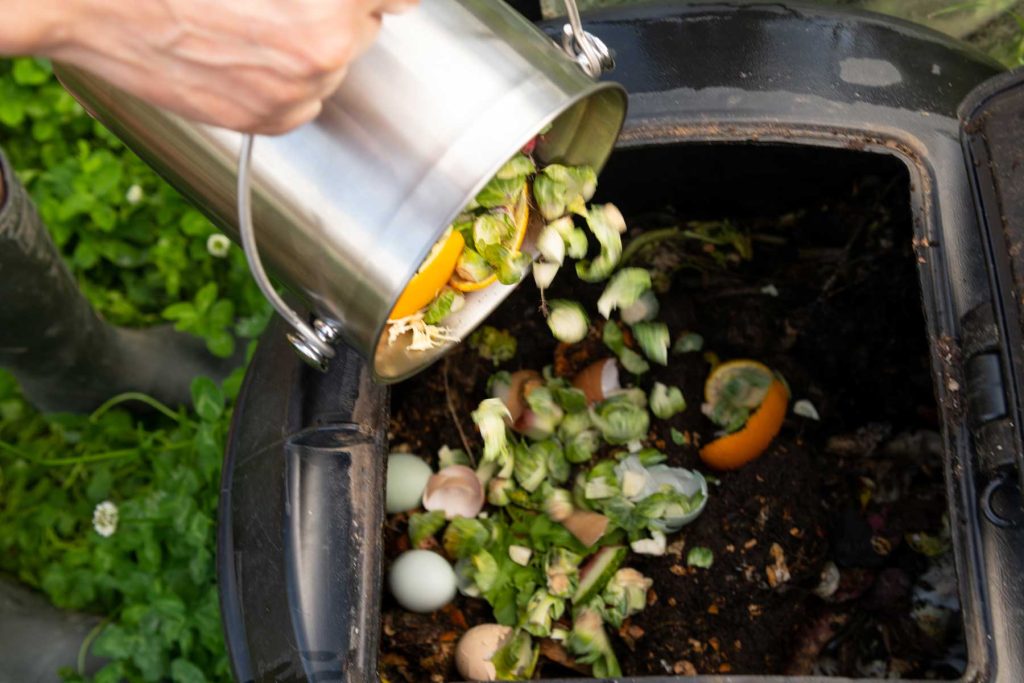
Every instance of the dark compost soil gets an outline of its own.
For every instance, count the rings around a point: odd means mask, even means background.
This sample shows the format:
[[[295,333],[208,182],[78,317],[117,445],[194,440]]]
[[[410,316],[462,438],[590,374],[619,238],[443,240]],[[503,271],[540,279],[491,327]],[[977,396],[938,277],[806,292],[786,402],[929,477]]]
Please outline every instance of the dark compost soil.
[[[716,475],[707,508],[695,522],[669,537],[669,552],[660,558],[632,554],[629,563],[654,580],[647,609],[626,621],[614,642],[625,675],[721,673],[955,677],[962,662],[962,637],[953,591],[948,620],[922,620],[920,593],[951,573],[943,516],[946,504],[941,452],[913,245],[906,175],[868,173],[782,214],[729,216],[736,233],[751,237],[752,259],[739,259],[732,248],[675,235],[638,251],[637,262],[664,272],[661,315],[675,338],[685,330],[705,337],[704,351],[677,355],[639,382],[646,389],[655,380],[682,387],[690,407],[670,421],[652,420],[651,440],[676,465],[703,470],[696,448],[713,437],[714,426],[699,412],[703,386],[713,359],[754,358],[781,372],[795,399],[808,399],[822,416],[819,422],[791,414],[768,453],[738,471]],[[485,394],[485,380],[496,368],[464,344],[446,360],[393,390],[391,444],[433,459],[444,444],[481,446],[469,415]],[[458,638],[468,626],[492,620],[487,603],[459,596],[453,604],[434,615],[412,615],[385,597],[380,667],[384,681],[458,680],[451,656]],[[538,310],[533,282],[524,284],[487,322],[516,335],[519,352],[499,369],[540,368],[554,362],[555,345]],[[630,238],[671,225],[686,226],[671,206],[630,212]],[[581,285],[568,268],[558,275],[550,296],[577,298],[592,311],[601,287]],[[560,355],[559,372],[608,354],[600,343],[585,343]],[[408,547],[405,515],[389,517],[385,538],[389,558]],[[708,569],[687,568],[686,550],[697,545],[712,549],[715,563]],[[580,675],[542,656],[538,668],[540,678]],[[690,442],[680,447],[670,438],[673,427]],[[823,570],[833,581],[821,588]]]

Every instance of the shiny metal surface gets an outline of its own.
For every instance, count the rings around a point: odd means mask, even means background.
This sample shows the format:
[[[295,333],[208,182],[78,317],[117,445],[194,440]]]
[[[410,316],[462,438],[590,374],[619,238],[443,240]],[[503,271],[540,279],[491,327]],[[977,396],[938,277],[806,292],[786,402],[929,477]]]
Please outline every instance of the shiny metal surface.
[[[381,381],[397,381],[428,365],[448,349],[409,353],[403,340],[392,346],[379,343],[394,302],[447,225],[511,155],[550,122],[554,126],[537,153],[545,161],[603,166],[625,117],[625,92],[615,84],[594,82],[547,37],[503,3],[486,0],[424,0],[419,8],[399,17],[385,17],[378,42],[358,63],[315,121],[281,137],[259,139],[252,161],[253,216],[259,249],[272,273],[305,297],[318,316],[336,322],[345,341],[370,360],[374,376]],[[231,131],[193,123],[144,104],[83,71],[60,64],[55,68],[62,82],[87,109],[226,231],[237,236],[235,170],[242,136]],[[456,334],[464,337],[511,289],[495,286],[470,299],[453,326]]]

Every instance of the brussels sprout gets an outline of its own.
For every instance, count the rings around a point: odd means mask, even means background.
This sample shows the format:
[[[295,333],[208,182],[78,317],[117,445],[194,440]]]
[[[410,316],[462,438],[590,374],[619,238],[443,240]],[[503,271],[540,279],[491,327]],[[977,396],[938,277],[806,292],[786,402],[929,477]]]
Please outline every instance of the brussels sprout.
[[[674,532],[695,519],[703,510],[707,501],[707,482],[699,472],[657,464],[645,465],[637,454],[625,458],[615,466],[614,471],[625,499],[636,504],[634,507],[608,511],[618,525],[628,529],[647,527],[657,531]]]
[[[520,153],[512,157],[498,172],[495,177],[502,180],[521,179],[532,174],[536,173],[536,165],[532,158],[524,154]]]
[[[468,454],[462,449],[452,449],[445,444],[439,449],[438,454],[439,470],[456,465],[471,466],[472,462]]]
[[[649,290],[642,294],[638,300],[632,304],[620,310],[620,317],[623,322],[632,325],[641,322],[653,320],[658,314],[660,310],[660,305],[656,296],[653,291]]]
[[[493,478],[488,482],[487,489],[487,502],[492,505],[500,507],[508,505],[510,501],[510,494],[516,487],[513,480],[504,478]]]
[[[477,195],[470,209],[478,207],[489,209],[498,209],[516,204],[526,186],[525,178],[521,176],[511,176],[506,178],[496,177],[489,182]]]
[[[516,447],[514,467],[515,479],[523,489],[529,492],[535,491],[547,477],[547,462],[544,450],[532,448],[522,443]]]
[[[714,558],[713,553],[709,548],[700,546],[695,546],[688,551],[687,558],[687,565],[693,567],[697,567],[706,569],[712,566]]]
[[[594,478],[588,478],[585,488],[585,496],[588,500],[609,498],[618,494],[619,490],[613,483],[604,477],[598,477]]]
[[[532,389],[526,394],[525,399],[531,410],[541,415],[548,416],[553,420],[554,424],[551,431],[560,423],[564,416],[564,412],[556,400],[551,390],[545,386],[540,386]]]
[[[704,339],[700,334],[692,332],[683,332],[673,345],[672,350],[673,354],[680,354],[701,351],[704,345]]]
[[[575,658],[578,663],[591,664],[594,677],[599,678],[621,677],[622,672],[604,628],[600,613],[592,608],[587,607],[579,610],[575,615],[572,629],[565,643],[566,648]]]
[[[532,635],[538,637],[546,637],[550,635],[553,621],[561,617],[565,609],[565,601],[548,593],[546,589],[541,588],[536,590],[527,603],[521,627]]]
[[[483,247],[481,252],[489,264],[494,268],[499,282],[506,285],[518,284],[524,278],[532,263],[532,257],[524,252],[514,252],[502,245],[493,244]]]
[[[665,533],[657,530],[651,530],[651,538],[645,539],[641,539],[631,542],[630,547],[635,553],[655,556],[661,556],[665,554],[667,546]]]
[[[521,566],[528,566],[533,553],[531,548],[524,546],[512,544],[508,549],[509,558],[515,563]]]
[[[637,439],[643,439],[647,434],[649,427],[649,416],[647,411],[625,395],[615,395],[593,406],[589,410],[591,420],[608,443],[615,445],[621,445]]]
[[[489,325],[485,325],[475,331],[469,338],[469,344],[471,348],[475,349],[480,357],[486,360],[491,360],[495,366],[514,357],[518,346],[516,338],[506,330],[498,329]],[[498,395],[492,391],[492,395]]]
[[[649,371],[649,364],[636,352],[626,347],[622,331],[615,322],[611,321],[604,324],[602,334],[604,343],[618,358],[620,364],[628,371],[638,375]]]
[[[549,302],[549,314],[547,319],[548,325],[554,337],[564,343],[573,344],[582,341],[587,335],[589,331],[589,318],[581,305],[574,301],[560,299],[556,299]]]
[[[550,263],[539,261],[534,263],[532,269],[536,286],[541,290],[545,290],[549,288],[559,270],[560,266],[556,263]]]
[[[577,259],[581,259],[586,256],[589,246],[587,235],[584,229],[575,227],[572,217],[566,216],[550,223],[548,227],[556,231],[561,237],[565,246],[567,255],[572,258]]]
[[[538,387],[531,390],[525,397],[529,409],[521,419],[524,424],[516,427],[530,439],[541,440],[552,437],[565,414],[555,401],[548,387]]]
[[[445,526],[446,520],[444,511],[439,510],[428,512],[418,512],[410,516],[409,521],[408,535],[411,543],[414,548],[422,548],[427,540],[433,536]]]
[[[680,412],[686,410],[686,402],[681,391],[678,387],[668,387],[664,384],[660,382],[656,382],[651,390],[650,399],[650,407],[652,412],[660,419],[669,419]]]
[[[513,228],[509,214],[502,212],[497,213],[486,213],[477,217],[473,225],[473,244],[476,250],[487,258],[486,249],[492,246],[500,245],[512,236]],[[488,262],[495,265],[489,257]]]
[[[597,175],[595,170],[589,166],[578,166],[569,168],[570,175],[573,179],[574,183],[574,189],[582,198],[584,202],[589,202],[593,197],[597,188]]]
[[[657,465],[667,460],[667,456],[663,453],[653,448],[643,448],[630,455],[634,455],[643,466],[648,468],[654,465]]]
[[[626,308],[636,303],[643,294],[651,288],[651,277],[649,272],[642,268],[623,268],[612,276],[597,302],[597,307],[599,311],[605,318],[609,318],[613,310]]]
[[[565,454],[566,458],[569,462],[574,464],[583,463],[589,461],[600,448],[600,435],[596,430],[588,428],[572,436],[565,446]]]
[[[585,229],[581,228],[574,228],[567,241],[567,255],[572,258],[577,260],[582,259],[586,256],[589,248],[589,243]]]
[[[573,512],[574,508],[570,492],[566,489],[550,487],[545,493],[544,498],[544,510],[548,517],[554,521],[560,522],[567,518]]]
[[[646,606],[646,599],[648,591],[653,584],[653,580],[646,577],[637,570],[630,568],[623,568],[618,570],[605,587],[601,596],[604,606],[601,612],[607,622],[615,628],[621,627],[623,621],[628,617],[643,610]]]
[[[464,249],[457,262],[456,271],[460,278],[472,282],[481,282],[494,275],[494,270],[487,262],[484,257],[474,250],[467,247]]]
[[[591,427],[591,423],[589,415],[586,410],[575,412],[569,412],[563,419],[559,426],[558,430],[559,436],[564,442],[569,440],[573,437]]]
[[[653,362],[663,365],[667,365],[670,339],[668,328],[663,322],[643,322],[632,325],[632,330],[638,344],[646,357]]]
[[[497,476],[507,478],[511,475],[513,467],[513,455],[506,428],[506,420],[511,421],[511,416],[507,408],[499,398],[490,398],[482,401],[479,405],[478,409],[471,414],[474,422],[477,426],[484,441],[484,450],[482,463],[493,463],[500,469]]]
[[[450,288],[446,287],[437,298],[433,300],[424,313],[423,319],[425,323],[432,325],[442,322],[449,314],[457,312],[462,309],[465,303],[465,298],[462,293]]]
[[[552,391],[558,404],[567,412],[584,414],[587,406],[587,401],[586,396],[583,391],[572,387],[563,387],[559,386],[553,388]]]
[[[621,258],[622,250],[621,233],[625,231],[626,225],[621,213],[613,204],[591,207],[587,213],[588,227],[600,244],[600,253],[592,262],[579,261],[576,266],[578,278],[588,282],[597,282],[607,278],[614,270]]]
[[[593,195],[596,190],[596,173],[592,168],[586,167],[569,168],[558,164],[551,164],[540,171],[534,179],[533,195],[544,218],[549,221],[563,217],[567,211],[583,215],[586,210],[585,204]]]
[[[496,586],[500,578],[500,572],[498,563],[493,556],[487,550],[480,550],[474,554],[469,558],[473,568],[473,580],[476,586],[485,594]]]
[[[552,178],[548,171],[552,165],[536,176],[533,185],[533,197],[537,204],[542,216],[549,221],[557,219],[565,215],[569,189],[566,184]]]
[[[546,559],[545,570],[547,589],[551,595],[561,598],[570,598],[575,592],[578,585],[579,575],[579,566],[582,559],[580,555],[561,547],[553,547],[548,553]]]
[[[492,657],[491,661],[495,668],[497,680],[510,681],[531,680],[539,654],[539,650],[533,646],[530,635],[524,631],[517,630],[514,634]]]
[[[483,522],[474,518],[456,517],[451,520],[442,537],[442,543],[447,553],[452,557],[459,559],[472,555],[484,547],[490,537],[490,532]]]
[[[642,389],[635,387],[629,387],[631,388],[619,389],[613,395],[625,400],[627,400],[640,408],[647,408],[647,398]]]
[[[586,476],[586,483],[584,489],[584,496],[587,500],[611,498],[620,494],[619,482],[616,472],[616,462],[609,460],[604,460],[592,467]]]
[[[649,496],[657,490],[653,479],[648,470],[635,455],[630,455],[619,463],[614,469],[620,486],[622,495],[632,502]]]
[[[537,239],[537,249],[546,261],[562,265],[565,255],[565,243],[562,237],[556,229],[549,224],[542,229]]]
[[[570,465],[559,442],[553,439],[549,439],[535,444],[530,448],[536,448],[542,450],[546,456],[548,473],[551,480],[557,483],[564,483],[569,479],[570,471]]]

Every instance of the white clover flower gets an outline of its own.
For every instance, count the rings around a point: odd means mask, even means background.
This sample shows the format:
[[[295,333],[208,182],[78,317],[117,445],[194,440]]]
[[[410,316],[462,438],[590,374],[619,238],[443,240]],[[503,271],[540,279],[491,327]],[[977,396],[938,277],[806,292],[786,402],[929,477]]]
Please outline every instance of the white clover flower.
[[[132,205],[138,204],[144,197],[144,192],[140,185],[134,183],[128,190],[126,194],[126,201]]]
[[[228,237],[220,233],[214,233],[208,237],[206,245],[207,251],[213,256],[219,258],[223,258],[228,255],[231,243]]]
[[[117,506],[112,502],[108,500],[100,503],[95,507],[93,515],[93,525],[96,532],[102,536],[109,537],[114,534],[117,528],[119,517],[119,512]]]

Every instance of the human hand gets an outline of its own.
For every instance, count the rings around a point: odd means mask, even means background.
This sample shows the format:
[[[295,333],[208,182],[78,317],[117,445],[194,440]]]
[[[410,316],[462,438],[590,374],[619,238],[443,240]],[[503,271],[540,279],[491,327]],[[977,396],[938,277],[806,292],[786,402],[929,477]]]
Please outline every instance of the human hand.
[[[56,0],[60,11],[47,13],[40,9],[37,23],[12,32],[6,42],[0,27],[0,52],[37,54],[82,67],[146,101],[198,121],[242,131],[278,135],[312,119],[320,112],[322,101],[338,88],[350,63],[371,45],[379,29],[382,13],[400,12],[416,4],[418,0],[170,0],[140,2],[129,0]],[[25,0],[0,0],[0,14],[9,3],[13,14],[34,13]]]

